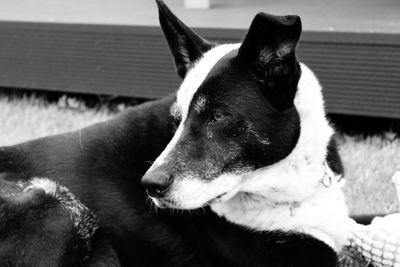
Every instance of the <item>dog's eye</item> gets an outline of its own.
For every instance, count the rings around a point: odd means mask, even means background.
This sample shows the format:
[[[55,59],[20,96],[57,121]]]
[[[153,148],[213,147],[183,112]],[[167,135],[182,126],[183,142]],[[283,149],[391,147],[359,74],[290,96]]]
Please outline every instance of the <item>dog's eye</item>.
[[[218,111],[214,112],[211,116],[210,121],[215,123],[224,120],[225,116],[222,112]]]

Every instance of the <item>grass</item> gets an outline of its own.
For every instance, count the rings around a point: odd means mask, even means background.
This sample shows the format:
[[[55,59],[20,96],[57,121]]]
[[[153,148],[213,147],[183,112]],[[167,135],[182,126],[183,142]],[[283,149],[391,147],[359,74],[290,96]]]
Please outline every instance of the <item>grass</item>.
[[[374,136],[363,138],[358,136],[352,137],[345,135],[339,135],[339,149],[345,167],[346,177],[345,192],[351,213],[386,213],[400,210],[391,177],[396,170],[400,170],[400,139],[395,139],[390,135]],[[10,97],[3,95],[0,99],[0,145],[9,145],[48,135],[74,130],[112,117],[114,113],[106,107],[89,108],[81,101],[64,96],[57,101],[50,103],[42,98],[32,96]]]
[[[94,123],[106,120],[112,116],[111,112],[106,108],[95,109],[87,108],[84,103],[73,98],[61,97],[57,102],[49,103],[44,99],[33,96],[11,97],[3,96],[0,97],[0,144],[1,146],[14,144],[32,139],[78,129]]]
[[[339,150],[345,168],[346,178],[345,192],[350,209],[353,213],[384,213],[400,211],[400,207],[393,184],[391,180],[392,176],[396,170],[400,170],[400,138],[394,139],[378,136],[373,136],[364,138],[342,135],[339,144]]]

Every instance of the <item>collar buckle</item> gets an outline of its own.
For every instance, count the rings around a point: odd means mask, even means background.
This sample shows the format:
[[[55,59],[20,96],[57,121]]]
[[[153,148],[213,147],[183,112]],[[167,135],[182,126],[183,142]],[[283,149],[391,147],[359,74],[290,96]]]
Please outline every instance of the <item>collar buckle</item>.
[[[343,178],[343,176],[341,175],[337,175],[332,171],[328,165],[328,164],[325,160],[324,165],[324,176],[321,181],[322,185],[327,188],[331,187],[333,185],[331,184],[336,184],[340,182]]]

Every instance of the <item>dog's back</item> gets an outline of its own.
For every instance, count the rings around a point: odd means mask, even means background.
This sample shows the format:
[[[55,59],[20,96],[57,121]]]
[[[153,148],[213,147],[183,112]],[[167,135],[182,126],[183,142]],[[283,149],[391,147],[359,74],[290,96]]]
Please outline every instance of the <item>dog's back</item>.
[[[173,121],[169,111],[175,97],[170,97],[165,99],[144,104],[126,111],[111,120],[73,132],[38,139],[13,146],[0,147],[0,169],[2,178],[12,182],[25,181],[33,177],[49,177],[67,187],[75,194],[100,218],[101,228],[94,238],[96,240],[92,257],[101,260],[101,254],[108,254],[120,257],[122,262],[128,265],[134,264],[128,259],[132,256],[131,250],[136,246],[141,249],[139,245],[135,245],[136,237],[132,233],[136,231],[139,225],[145,223],[144,218],[150,214],[143,189],[139,183],[142,175],[169,141],[174,131]],[[100,254],[96,256],[96,248]]]

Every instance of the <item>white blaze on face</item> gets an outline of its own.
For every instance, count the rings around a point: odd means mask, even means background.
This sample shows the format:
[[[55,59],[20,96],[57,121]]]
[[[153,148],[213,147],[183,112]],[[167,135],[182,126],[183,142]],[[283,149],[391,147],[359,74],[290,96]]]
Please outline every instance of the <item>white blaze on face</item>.
[[[194,95],[207,76],[211,70],[220,59],[230,52],[240,47],[240,44],[225,44],[216,47],[205,53],[203,57],[195,64],[193,68],[189,71],[181,85],[177,93],[177,105],[180,110],[182,117],[182,121],[185,120],[188,113],[189,107]]]
[[[211,70],[220,59],[230,52],[240,47],[240,43],[236,44],[224,44],[216,47],[205,53],[201,59],[197,62],[187,74],[180,87],[177,93],[177,100],[176,105],[174,108],[174,112],[178,112],[180,114],[181,120],[180,124],[173,138],[164,150],[152,165],[149,170],[153,169],[165,162],[167,157],[174,148],[180,138],[183,131],[184,123],[187,118],[190,105],[194,95]]]

